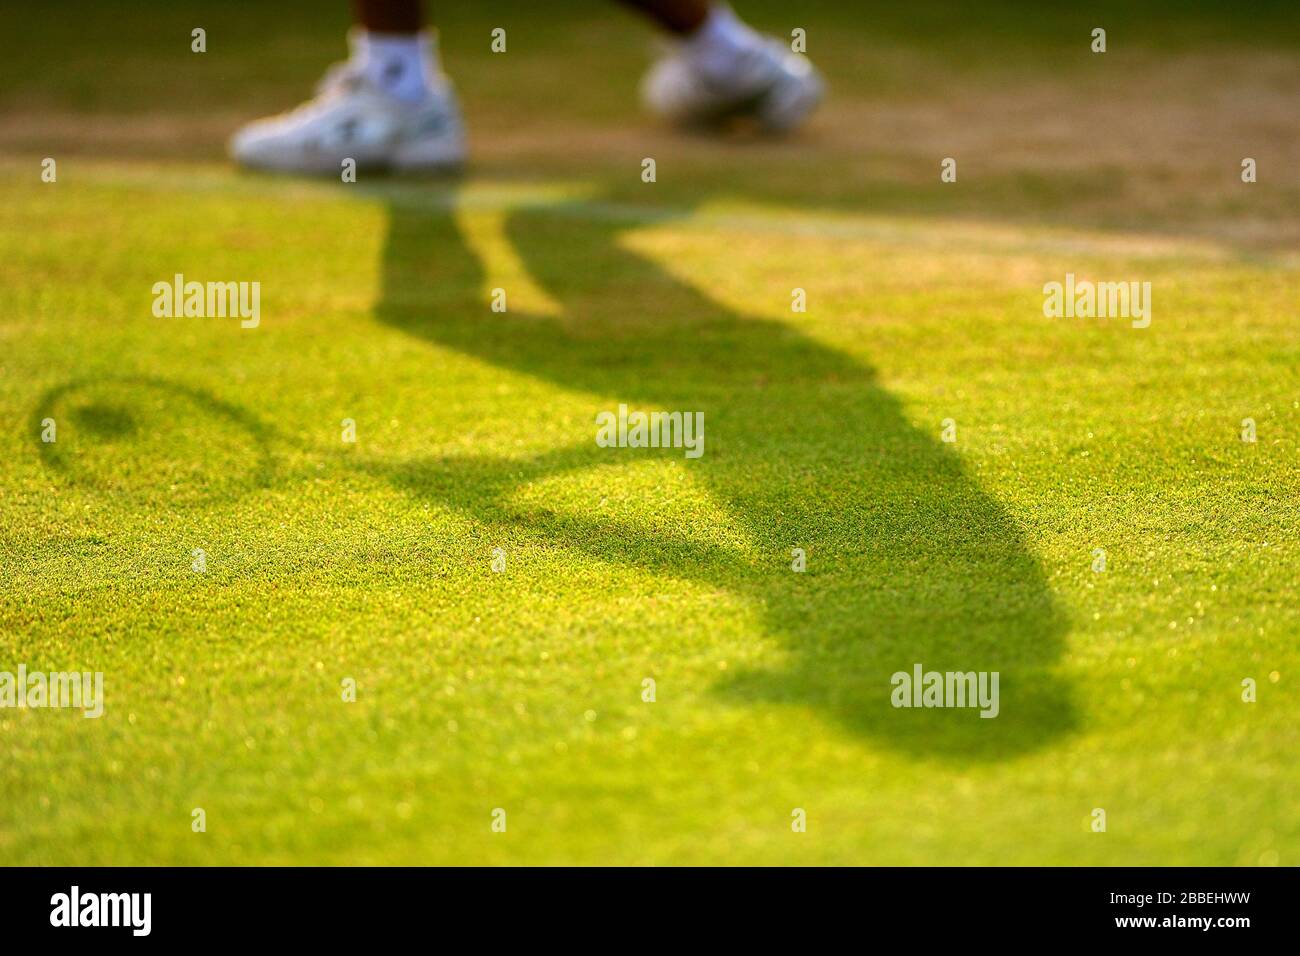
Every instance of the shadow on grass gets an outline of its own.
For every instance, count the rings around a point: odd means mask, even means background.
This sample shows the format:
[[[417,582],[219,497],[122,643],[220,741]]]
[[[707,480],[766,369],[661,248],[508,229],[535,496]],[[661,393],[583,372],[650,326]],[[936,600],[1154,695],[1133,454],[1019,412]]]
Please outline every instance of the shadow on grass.
[[[508,237],[536,282],[564,307],[561,316],[488,312],[483,271],[448,210],[391,201],[377,317],[393,329],[591,396],[591,419],[569,445],[524,461],[474,457],[372,465],[406,492],[461,510],[505,540],[531,539],[727,590],[761,607],[768,631],[789,653],[780,669],[731,675],[716,692],[734,703],[777,702],[810,707],[883,744],[922,755],[996,759],[1033,749],[1074,726],[1070,689],[1052,674],[1066,628],[1037,562],[1001,506],[967,477],[956,454],[907,422],[896,399],[877,384],[874,370],[779,323],[730,311],[619,244],[620,225],[561,206],[520,208],[508,220]],[[664,452],[601,449],[594,442],[596,414],[619,402],[637,408],[705,412],[706,453],[688,466],[753,544],[748,554],[605,519],[524,509],[507,500],[520,484],[580,469]],[[890,676],[917,663],[929,670],[998,671],[1001,675],[1001,715],[988,721],[972,710],[893,709]],[[791,571],[791,548],[807,550],[808,572]]]
[[[276,473],[272,430],[251,412],[220,399],[204,389],[168,379],[138,375],[107,375],[70,380],[43,393],[32,409],[28,427],[44,465],[70,483],[107,493],[138,505],[151,503],[170,506],[231,500],[254,489],[270,487]],[[41,439],[47,420],[56,424],[55,442]]]

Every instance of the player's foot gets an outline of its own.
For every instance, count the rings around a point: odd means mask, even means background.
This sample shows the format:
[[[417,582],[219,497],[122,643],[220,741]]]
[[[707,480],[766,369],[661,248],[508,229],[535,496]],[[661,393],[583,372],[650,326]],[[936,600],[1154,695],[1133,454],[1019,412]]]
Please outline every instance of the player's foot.
[[[683,124],[716,124],[738,117],[750,117],[768,132],[785,132],[801,124],[815,108],[823,95],[823,82],[806,57],[792,52],[783,42],[745,29],[749,33],[720,55],[702,55],[693,37],[652,67],[642,83],[642,97],[651,110],[673,122]]]
[[[387,169],[395,171],[428,171],[454,168],[462,164],[466,153],[463,126],[453,89],[443,76],[420,100],[399,99],[377,85],[361,71],[344,62],[330,69],[313,98],[292,111],[250,123],[233,136],[228,147],[233,158],[245,167],[295,173],[340,173],[344,159],[353,159],[358,169]]]

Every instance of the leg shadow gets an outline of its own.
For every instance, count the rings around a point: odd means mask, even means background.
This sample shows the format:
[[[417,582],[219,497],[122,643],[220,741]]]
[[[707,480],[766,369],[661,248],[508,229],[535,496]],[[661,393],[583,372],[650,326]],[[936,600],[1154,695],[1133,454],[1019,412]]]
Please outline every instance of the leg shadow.
[[[575,208],[523,207],[510,216],[507,234],[535,280],[564,307],[560,316],[486,312],[481,267],[466,247],[451,213],[391,203],[378,320],[413,336],[567,388],[626,401],[632,408],[705,412],[706,454],[688,465],[741,528],[752,547],[743,552],[602,520],[513,509],[503,500],[517,483],[616,460],[594,443],[594,418],[610,401],[593,397],[592,425],[570,445],[523,462],[482,459],[411,461],[380,467],[400,488],[463,509],[490,526],[731,590],[762,608],[767,629],[787,652],[781,668],[729,677],[716,691],[735,703],[778,702],[812,708],[883,744],[920,755],[997,759],[1032,749],[1073,728],[1075,717],[1068,687],[1053,674],[1066,627],[1037,562],[1004,509],[965,474],[958,455],[908,423],[897,400],[878,385],[873,370],[782,323],[734,313],[619,244],[620,224]],[[982,720],[973,709],[894,709],[890,677],[919,663],[928,671],[997,671],[1000,675],[1000,715]],[[790,567],[792,547],[807,549],[808,572],[796,575]]]

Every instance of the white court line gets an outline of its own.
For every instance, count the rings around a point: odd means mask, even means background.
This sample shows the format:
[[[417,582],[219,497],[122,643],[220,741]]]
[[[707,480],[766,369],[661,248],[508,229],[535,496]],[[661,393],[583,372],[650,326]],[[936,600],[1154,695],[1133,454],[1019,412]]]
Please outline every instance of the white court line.
[[[331,181],[236,173],[223,166],[142,165],[113,162],[80,166],[81,177],[96,184],[159,192],[216,193],[289,202],[304,201],[356,200],[438,212],[513,211],[545,208],[566,218],[641,226],[671,223],[684,228],[942,248],[964,247],[966,253],[1124,256],[1139,259],[1188,258],[1216,262],[1242,262],[1287,270],[1300,268],[1300,254],[1238,249],[1205,237],[1178,237],[1152,233],[1109,233],[1047,226],[973,220],[803,211],[772,206],[771,211],[734,212],[708,208],[660,207],[592,198],[591,187],[580,183],[517,184],[464,181],[418,183],[386,181],[345,186]],[[16,164],[11,160],[3,160],[0,169]]]

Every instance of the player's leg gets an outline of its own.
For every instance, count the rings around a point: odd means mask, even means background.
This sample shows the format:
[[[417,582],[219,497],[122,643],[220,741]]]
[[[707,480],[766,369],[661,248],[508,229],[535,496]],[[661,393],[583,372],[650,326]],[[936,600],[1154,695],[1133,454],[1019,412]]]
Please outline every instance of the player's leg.
[[[365,30],[375,33],[403,35],[420,33],[425,27],[423,4],[418,0],[351,0],[354,23]]]
[[[440,66],[434,36],[425,29],[422,0],[353,0],[355,25],[349,36],[350,59],[331,68],[319,85],[314,98],[293,111],[250,124],[236,133],[230,144],[231,155],[245,166],[296,172],[338,173],[347,159],[354,160],[359,168],[427,169],[454,166],[463,161],[465,149],[463,129],[454,93]]]
[[[668,31],[680,36],[690,35],[703,25],[709,14],[712,4],[709,0],[619,0],[626,5],[640,10],[658,22]]]
[[[710,0],[620,0],[648,15],[679,39],[674,52],[657,63],[647,75],[641,91],[649,108],[673,121],[690,123],[713,122],[740,116],[749,116],[771,131],[789,130],[802,122],[820,101],[823,87],[819,76],[805,57],[795,53],[783,42],[760,34],[741,21],[726,3]]]

